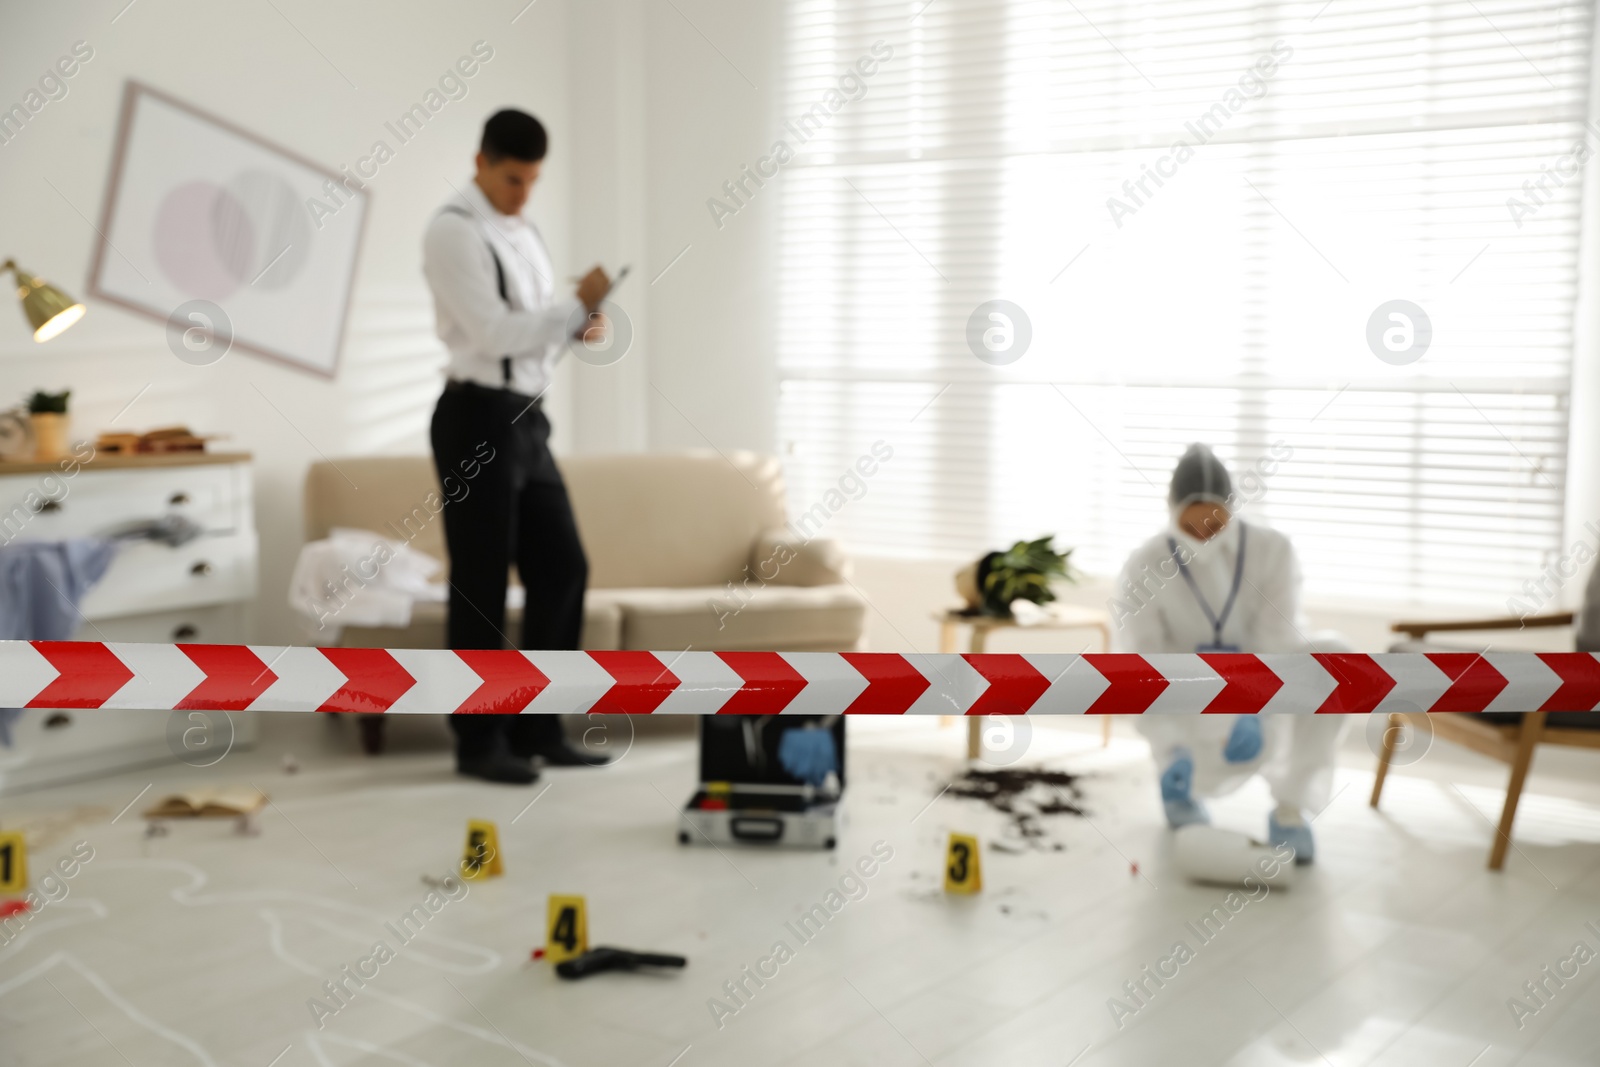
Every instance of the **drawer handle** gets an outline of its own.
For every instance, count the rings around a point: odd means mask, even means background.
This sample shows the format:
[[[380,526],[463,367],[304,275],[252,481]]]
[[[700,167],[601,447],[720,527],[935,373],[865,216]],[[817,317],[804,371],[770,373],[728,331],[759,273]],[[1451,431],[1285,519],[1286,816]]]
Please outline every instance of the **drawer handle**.
[[[170,497],[168,502],[170,506],[177,506],[187,504],[191,502],[190,496],[185,492],[180,491],[175,493]]]
[[[208,576],[213,573],[214,568],[210,562],[202,560],[193,564],[190,570],[191,575],[199,577]]]
[[[40,503],[36,510],[36,513],[58,512],[63,510],[62,505],[57,500],[46,499]]]
[[[173,630],[172,637],[174,641],[180,641],[192,639],[198,635],[198,628],[190,624],[181,624]]]

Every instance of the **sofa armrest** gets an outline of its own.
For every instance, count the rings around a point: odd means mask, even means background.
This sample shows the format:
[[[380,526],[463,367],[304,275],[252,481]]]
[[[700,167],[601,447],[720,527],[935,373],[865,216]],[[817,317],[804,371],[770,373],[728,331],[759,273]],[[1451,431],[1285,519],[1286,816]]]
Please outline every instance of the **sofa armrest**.
[[[751,575],[759,580],[780,585],[810,587],[848,582],[852,574],[850,562],[839,542],[829,539],[815,538],[801,543],[786,529],[772,529],[759,534],[753,545],[749,567]]]

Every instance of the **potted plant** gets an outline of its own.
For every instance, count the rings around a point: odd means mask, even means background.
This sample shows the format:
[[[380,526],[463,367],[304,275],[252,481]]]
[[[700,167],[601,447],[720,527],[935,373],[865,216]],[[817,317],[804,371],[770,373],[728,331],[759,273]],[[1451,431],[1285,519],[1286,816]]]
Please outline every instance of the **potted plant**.
[[[43,461],[51,461],[63,458],[69,454],[67,403],[70,393],[70,389],[55,395],[36,390],[27,403],[35,439],[35,459]]]
[[[1056,599],[1051,582],[1058,579],[1076,583],[1077,576],[1070,566],[1071,548],[1058,553],[1053,546],[1053,534],[1033,541],[1017,541],[1009,550],[989,552],[956,575],[957,588],[967,602],[969,613],[1003,617],[1012,616],[1011,603],[1019,598],[1040,606]]]

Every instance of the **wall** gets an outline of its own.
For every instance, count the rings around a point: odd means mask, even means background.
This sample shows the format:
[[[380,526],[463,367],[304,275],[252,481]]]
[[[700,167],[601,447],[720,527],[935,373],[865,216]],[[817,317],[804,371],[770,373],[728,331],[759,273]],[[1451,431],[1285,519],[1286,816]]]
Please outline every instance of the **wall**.
[[[75,435],[89,438],[109,427],[138,430],[177,423],[226,436],[220,447],[254,452],[263,561],[254,639],[287,642],[298,635],[282,597],[300,541],[302,478],[308,464],[326,455],[425,451],[427,422],[441,383],[443,349],[432,335],[432,311],[420,273],[420,235],[429,215],[471,172],[483,118],[502,106],[520,106],[542,117],[555,145],[528,210],[549,241],[557,270],[568,274],[574,131],[569,116],[569,6],[562,0],[541,0],[525,9],[498,3],[324,5],[298,0],[240,6],[178,1],[159,4],[39,5],[8,11],[0,38],[0,98],[9,108],[53,61],[82,39],[95,49],[61,99],[48,103],[11,142],[0,145],[0,187],[7,193],[1,254],[84,298],[125,79],[139,79],[332,169],[368,153],[386,122],[416,102],[475,41],[486,40],[495,54],[467,84],[467,96],[448,103],[370,180],[371,204],[339,376],[334,382],[236,352],[213,367],[196,368],[178,361],[167,348],[164,325],[92,300],[86,319],[46,346],[33,343],[16,304],[0,309],[0,403],[39,389],[71,389]],[[569,389],[558,386],[551,399],[559,446],[570,446]]]
[[[781,124],[776,115],[782,21],[774,0],[683,0],[675,4],[643,4],[649,93],[645,105],[649,180],[647,220],[652,278],[666,270],[649,288],[651,304],[651,445],[658,449],[703,448],[773,450],[776,400],[772,237],[775,201],[769,188],[719,230],[704,203],[769,147]]]

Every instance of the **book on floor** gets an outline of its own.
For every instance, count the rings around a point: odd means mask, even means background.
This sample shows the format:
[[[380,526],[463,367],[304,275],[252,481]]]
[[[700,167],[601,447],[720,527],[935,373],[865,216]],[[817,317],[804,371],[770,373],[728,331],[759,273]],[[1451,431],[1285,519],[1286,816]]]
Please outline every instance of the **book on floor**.
[[[256,813],[266,806],[268,797],[253,787],[222,787],[209,789],[202,789],[167,795],[143,813],[145,818],[202,817],[236,817]]]

